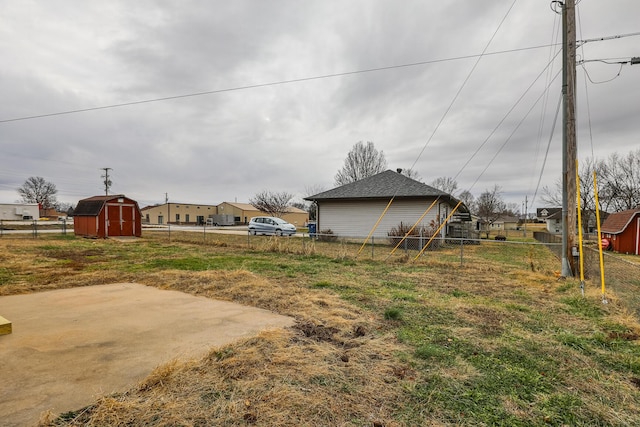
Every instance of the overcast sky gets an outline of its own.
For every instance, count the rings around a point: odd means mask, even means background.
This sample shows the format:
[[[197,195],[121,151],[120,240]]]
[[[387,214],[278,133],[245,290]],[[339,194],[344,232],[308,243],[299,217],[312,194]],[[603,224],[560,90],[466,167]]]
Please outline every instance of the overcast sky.
[[[18,201],[17,189],[29,176],[41,176],[57,185],[59,200],[74,204],[80,199],[105,193],[101,168],[111,167],[112,193],[123,193],[144,205],[163,202],[166,192],[172,202],[210,204],[232,201],[245,202],[262,190],[293,192],[300,200],[308,189],[329,189],[354,143],[371,141],[385,154],[390,169],[413,167],[426,184],[441,176],[456,177],[460,190],[468,189],[476,196],[498,184],[506,201],[520,205],[527,194],[531,203],[540,176],[561,89],[559,45],[560,18],[545,0],[429,1],[362,0],[188,1],[16,1],[0,0],[0,204]],[[585,44],[578,51],[579,59],[591,61],[577,67],[579,158],[604,158],[615,151],[623,155],[640,146],[640,65],[611,65],[591,60],[627,61],[640,53],[639,35]],[[640,33],[640,0],[580,0],[577,8],[578,40]],[[540,184],[552,186],[561,176],[561,131],[557,125]],[[16,119],[204,92],[210,94],[23,120]],[[530,211],[541,206],[540,192]],[[387,67],[394,68],[360,73],[353,72]]]

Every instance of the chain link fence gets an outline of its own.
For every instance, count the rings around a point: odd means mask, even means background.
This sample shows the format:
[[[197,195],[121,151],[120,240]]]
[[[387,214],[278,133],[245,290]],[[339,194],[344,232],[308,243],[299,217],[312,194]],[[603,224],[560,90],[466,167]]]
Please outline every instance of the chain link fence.
[[[73,222],[65,220],[56,221],[28,220],[19,221],[7,220],[0,220],[0,238],[4,237],[21,238],[36,238],[44,234],[62,234],[64,235],[68,233],[73,234]]]
[[[633,255],[620,254],[604,251],[603,256],[604,278],[605,298],[608,293],[614,293],[619,301],[640,318],[640,257]],[[582,245],[584,272],[585,280],[588,286],[602,287],[602,277],[600,259],[597,240],[585,240]],[[562,251],[561,242],[561,237],[553,234],[540,232],[534,234],[535,239],[545,244],[560,259]]]

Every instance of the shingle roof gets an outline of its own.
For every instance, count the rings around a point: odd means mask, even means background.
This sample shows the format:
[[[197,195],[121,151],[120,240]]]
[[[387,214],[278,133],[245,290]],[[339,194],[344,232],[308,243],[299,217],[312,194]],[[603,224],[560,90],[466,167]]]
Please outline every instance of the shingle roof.
[[[601,227],[601,231],[607,233],[614,234],[618,234],[624,231],[636,214],[640,215],[640,209],[637,208],[609,214],[609,215]]]
[[[106,196],[95,196],[85,199],[79,201],[74,211],[74,216],[94,216],[99,214],[103,207],[106,202],[117,198],[121,198],[126,197],[123,195],[110,195]]]
[[[425,184],[407,177],[397,172],[388,170],[367,178],[351,183],[311,196],[306,197],[305,200],[315,201],[318,200],[338,200],[361,199],[389,199],[394,196],[397,198],[411,198],[440,197],[446,200],[458,202],[457,200],[447,193]]]

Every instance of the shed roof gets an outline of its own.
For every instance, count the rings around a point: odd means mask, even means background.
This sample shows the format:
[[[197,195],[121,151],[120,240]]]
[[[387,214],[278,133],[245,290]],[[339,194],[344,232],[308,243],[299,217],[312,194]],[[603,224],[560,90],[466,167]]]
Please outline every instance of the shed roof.
[[[74,210],[74,216],[94,216],[99,215],[105,203],[111,200],[127,197],[121,194],[119,195],[95,196],[88,198],[80,200]]]
[[[614,234],[618,234],[623,232],[631,222],[636,214],[640,214],[640,207],[635,209],[627,210],[619,212],[609,214],[609,215],[601,227],[601,231],[607,233]]]
[[[402,197],[416,198],[431,197],[451,197],[449,194],[430,186],[405,176],[400,173],[390,170],[388,170],[367,178],[351,183],[311,196],[304,198],[308,200],[364,199]]]

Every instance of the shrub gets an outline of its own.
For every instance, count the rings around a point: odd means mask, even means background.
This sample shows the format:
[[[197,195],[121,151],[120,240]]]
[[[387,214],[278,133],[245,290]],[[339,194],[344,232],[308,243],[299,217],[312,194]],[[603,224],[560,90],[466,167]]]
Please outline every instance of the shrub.
[[[412,225],[401,222],[398,226],[394,227],[387,233],[390,243],[395,247],[401,242],[401,248],[405,248],[415,250],[420,250],[434,234],[438,228],[438,223],[432,220],[429,226],[420,225],[412,229]],[[431,244],[431,247],[436,247],[440,244],[438,240],[434,239]]]
[[[326,229],[324,230],[320,230],[320,231],[317,235],[318,240],[323,241],[332,242],[337,240],[337,236],[335,236],[333,231],[330,229]]]

